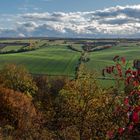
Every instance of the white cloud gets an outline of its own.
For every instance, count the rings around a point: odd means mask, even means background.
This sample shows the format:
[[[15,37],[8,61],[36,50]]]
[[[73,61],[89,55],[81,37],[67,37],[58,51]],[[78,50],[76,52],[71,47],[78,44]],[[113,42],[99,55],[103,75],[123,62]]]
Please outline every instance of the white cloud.
[[[43,13],[28,13],[20,15],[17,15],[17,17],[15,21],[16,27],[11,30],[12,29],[6,29],[0,30],[0,36],[6,36],[11,35],[12,31],[14,36],[41,36],[72,37],[137,37],[140,33],[140,5],[134,5],[132,6],[124,6],[126,7],[119,6],[108,8],[101,10],[86,12],[68,12],[70,13],[59,12],[47,13],[49,12]],[[10,19],[9,22],[10,24]]]

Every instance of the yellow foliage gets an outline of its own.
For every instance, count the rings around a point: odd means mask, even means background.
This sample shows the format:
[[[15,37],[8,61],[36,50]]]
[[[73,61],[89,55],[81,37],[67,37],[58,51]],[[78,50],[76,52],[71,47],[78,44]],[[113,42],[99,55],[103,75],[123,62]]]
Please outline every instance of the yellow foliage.
[[[13,90],[28,94],[32,94],[31,95],[35,94],[37,90],[37,86],[36,85],[33,81],[33,78],[32,77],[25,68],[25,67],[18,65],[20,66],[18,66],[14,64],[8,64],[10,65],[6,65],[0,72],[0,85],[4,86],[2,87],[13,89]]]

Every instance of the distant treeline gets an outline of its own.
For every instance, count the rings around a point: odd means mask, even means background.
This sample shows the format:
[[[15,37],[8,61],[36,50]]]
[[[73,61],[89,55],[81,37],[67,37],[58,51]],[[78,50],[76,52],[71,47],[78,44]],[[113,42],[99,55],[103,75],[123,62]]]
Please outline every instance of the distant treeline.
[[[77,49],[71,45],[68,45],[67,47],[72,50],[74,51],[81,52],[83,52]]]
[[[14,45],[18,45],[29,46],[30,44],[31,43],[26,43],[14,42],[10,43],[12,42],[4,42],[0,43],[0,45],[7,45],[5,46]]]
[[[26,52],[36,50],[45,46],[46,46],[46,43],[45,43],[42,45],[38,47],[27,47],[31,44],[29,43],[29,45],[28,46],[24,46],[21,48],[17,50],[4,51],[3,53],[1,50],[0,54],[4,54],[17,53]],[[24,44],[28,44],[28,43],[26,43]]]

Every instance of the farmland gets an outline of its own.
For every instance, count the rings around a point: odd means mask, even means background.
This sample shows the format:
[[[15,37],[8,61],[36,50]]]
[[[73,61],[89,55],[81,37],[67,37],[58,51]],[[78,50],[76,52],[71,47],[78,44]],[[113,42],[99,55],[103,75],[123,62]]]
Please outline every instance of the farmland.
[[[72,40],[39,40],[24,40],[18,41],[1,43],[0,62],[0,82],[2,86],[0,88],[1,109],[2,115],[1,120],[5,122],[5,118],[9,117],[6,123],[15,127],[15,120],[11,116],[19,118],[23,118],[26,129],[27,127],[26,122],[29,114],[31,111],[31,119],[33,115],[37,117],[36,121],[31,121],[31,123],[38,122],[37,129],[34,125],[29,126],[28,132],[37,132],[47,128],[53,135],[56,130],[61,132],[59,128],[64,128],[64,124],[66,127],[75,128],[71,131],[82,131],[76,128],[81,128],[84,123],[86,129],[83,131],[87,131],[91,132],[91,129],[95,130],[91,124],[96,124],[97,131],[104,133],[101,136],[103,140],[106,136],[106,132],[110,129],[110,123],[113,129],[117,126],[118,122],[116,121],[120,116],[118,112],[114,112],[114,109],[121,107],[125,111],[121,110],[126,118],[126,108],[128,105],[128,100],[133,96],[132,101],[139,100],[139,84],[137,84],[139,78],[138,73],[140,72],[129,68],[133,66],[132,63],[134,59],[140,59],[139,52],[140,54],[140,45],[138,41],[124,43],[116,41],[90,41],[86,40],[82,41]],[[48,132],[43,131],[45,139],[48,138]],[[79,135],[77,132],[76,139],[80,140]],[[113,59],[116,64],[114,68],[113,64]],[[9,114],[5,115],[5,109]],[[15,116],[21,111],[21,115]],[[35,110],[41,112],[36,114]],[[136,62],[134,66],[139,66]],[[11,65],[3,66],[6,64],[13,64]],[[5,124],[1,126],[5,129]],[[13,119],[10,124],[11,117]],[[87,71],[93,72],[91,74]],[[40,125],[41,130],[38,129]],[[135,103],[131,106],[134,107]],[[118,116],[113,115],[116,113]],[[130,85],[131,82],[134,85]],[[13,113],[10,117],[10,113]],[[101,128],[105,126],[103,130]],[[15,136],[13,131],[13,137]],[[23,43],[28,43],[24,45]],[[105,69],[105,74],[103,73]],[[62,140],[61,138],[57,140]],[[118,57],[123,56],[125,57]]]
[[[86,64],[89,69],[96,70],[100,70],[100,71],[105,67],[114,63],[112,61],[113,56],[119,55],[122,56],[126,57],[130,64],[132,65],[132,61],[135,59],[140,59],[140,46],[130,46],[126,47],[122,46],[114,46],[116,47],[112,48],[106,50],[98,51],[90,53],[90,61]]]
[[[9,63],[21,64],[25,66],[31,73],[36,74],[40,74],[59,75],[74,76],[75,72],[75,66],[77,63],[77,61],[80,57],[80,53],[74,52],[70,50],[64,45],[60,45],[56,46],[55,45],[53,46],[47,46],[43,48],[41,48],[37,50],[32,51],[23,53],[3,54],[0,55],[0,66],[1,68],[4,64]]]
[[[60,40],[44,40],[34,39],[30,40],[26,39],[20,40],[14,39],[16,40],[1,40],[0,43],[6,42],[10,43],[13,42],[28,43],[32,42],[33,46],[35,49],[24,52],[10,53],[4,54],[0,54],[0,68],[2,68],[5,64],[9,63],[20,64],[25,66],[30,72],[30,73],[37,74],[46,74],[54,76],[64,75],[66,76],[75,77],[76,69],[77,66],[82,53],[84,53],[83,46],[82,44],[89,42],[88,47],[89,50],[91,44],[92,45],[97,42],[95,42],[85,40],[66,40],[66,41],[62,39]],[[112,58],[116,55],[125,56],[131,65],[134,59],[136,59],[140,58],[139,53],[140,55],[140,46],[138,41],[132,41],[128,44],[126,40],[125,43],[121,43],[124,41],[107,49],[105,49],[97,51],[87,51],[85,56],[89,59],[86,63],[85,61],[84,64],[88,69],[94,71],[92,70],[97,71],[99,77],[101,77],[101,72],[103,68],[107,66],[112,64]],[[10,46],[3,47],[1,51],[19,50],[24,46],[18,45],[14,46],[8,45]],[[102,42],[105,46],[108,43],[105,41],[101,41],[96,44],[101,46]],[[72,49],[69,48],[68,45],[72,45]],[[119,42],[117,41],[112,40],[115,42]],[[39,46],[44,46],[42,47]]]

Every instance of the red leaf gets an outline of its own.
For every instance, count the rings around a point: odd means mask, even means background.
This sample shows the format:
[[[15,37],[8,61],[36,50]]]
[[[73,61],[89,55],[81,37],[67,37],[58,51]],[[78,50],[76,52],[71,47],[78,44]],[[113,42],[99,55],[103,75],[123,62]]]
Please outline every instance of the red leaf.
[[[140,75],[140,69],[138,69],[137,73],[138,71],[138,75]]]
[[[130,75],[128,78],[127,76],[126,83],[126,84],[130,84],[130,82],[132,78]]]
[[[139,82],[138,81],[134,81],[133,84],[133,86],[137,87],[138,85],[139,87]]]
[[[134,123],[138,123],[139,121],[139,117],[138,112],[133,112],[132,119],[132,120]]]
[[[127,96],[124,100],[124,103],[127,107],[129,104],[129,98]]]
[[[119,128],[118,131],[119,134],[122,135],[125,129],[126,128]]]
[[[113,138],[113,131],[108,131],[107,134],[108,138],[111,139]]]
[[[116,66],[119,76],[122,77],[122,72],[121,65],[120,64],[116,64]]]
[[[137,71],[132,71],[132,73],[134,76],[135,78],[137,75]]]
[[[136,106],[134,110],[137,112],[139,112],[140,110],[140,106],[137,106],[137,108]]]
[[[126,59],[123,57],[121,57],[121,61],[123,65],[124,64],[126,63]]]
[[[134,126],[131,124],[128,126],[128,130],[131,131],[132,131]]]
[[[132,74],[130,73],[132,72],[130,68],[125,72],[126,77],[128,74]]]

